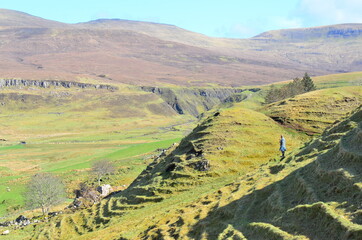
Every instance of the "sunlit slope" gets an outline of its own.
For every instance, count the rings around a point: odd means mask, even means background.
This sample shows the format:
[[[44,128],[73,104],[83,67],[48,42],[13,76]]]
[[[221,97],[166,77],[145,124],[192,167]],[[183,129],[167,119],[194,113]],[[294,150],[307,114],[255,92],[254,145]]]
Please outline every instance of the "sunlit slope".
[[[362,159],[362,113],[361,109],[348,119],[326,130],[319,138],[308,144],[300,151],[279,162],[271,162],[233,183],[224,187],[212,194],[205,196],[183,208],[171,211],[159,221],[138,237],[138,239],[300,239],[362,239],[362,233],[361,209],[362,193],[361,187]]]
[[[327,75],[323,76],[313,77],[313,81],[314,81],[318,89],[327,88],[339,87],[348,86],[362,86],[362,72],[350,72],[352,73],[335,74]]]
[[[45,88],[28,87],[16,88],[2,88],[0,95],[0,156],[0,197],[2,204],[0,204],[0,214],[13,213],[13,209],[19,208],[24,203],[21,193],[28,178],[33,174],[44,171],[61,175],[67,185],[70,195],[79,182],[89,178],[86,173],[94,160],[105,159],[115,161],[117,165],[125,170],[117,183],[118,185],[130,184],[148,163],[143,160],[151,152],[159,148],[164,148],[181,139],[191,127],[192,117],[178,115],[171,107],[156,95],[127,87],[121,87],[117,90],[88,89],[55,87]],[[8,187],[12,190],[9,192],[4,190]]]
[[[117,130],[120,134],[123,129],[127,130],[135,127],[140,128],[151,126],[160,121],[170,121],[171,118],[177,116],[173,109],[156,96],[127,88],[124,88],[116,91],[84,89],[44,89],[39,88],[31,90],[11,89],[3,89],[0,94],[1,108],[1,120],[3,128],[2,137],[11,142],[23,140],[30,143],[65,141],[70,138],[74,141],[85,142],[94,135],[102,142],[102,138],[111,139]]]
[[[163,215],[168,211],[179,207],[197,199],[201,195],[212,192],[226,184],[231,183],[236,177],[244,175],[257,168],[262,164],[268,162],[270,158],[278,158],[278,142],[280,134],[284,134],[289,142],[288,148],[291,150],[299,147],[306,138],[303,134],[299,134],[285,129],[271,119],[260,113],[250,110],[235,107],[217,112],[208,117],[185,138],[178,145],[174,146],[158,157],[141,173],[128,189],[92,208],[75,214],[67,214],[60,217],[46,227],[39,227],[34,237],[39,239],[54,238],[66,239],[71,237],[88,239],[97,238],[99,233],[93,231],[104,230],[109,232],[102,235],[103,239],[114,239],[124,235],[132,239],[142,232],[147,230],[153,221]],[[203,167],[205,162],[209,170],[204,171]],[[149,221],[144,220],[145,215]]]
[[[314,91],[300,95],[264,106],[262,111],[275,120],[286,126],[311,134],[321,133],[328,126],[343,117],[362,104],[362,86],[350,86],[346,87],[331,88]]]

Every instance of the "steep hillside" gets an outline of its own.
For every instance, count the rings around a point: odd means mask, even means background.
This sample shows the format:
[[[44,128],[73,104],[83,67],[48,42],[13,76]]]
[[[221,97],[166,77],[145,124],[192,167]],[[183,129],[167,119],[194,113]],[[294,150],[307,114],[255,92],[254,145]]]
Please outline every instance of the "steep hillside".
[[[142,239],[296,239],[362,239],[361,207],[362,195],[361,186],[362,182],[361,173],[362,152],[360,147],[362,143],[362,113],[361,109],[348,119],[326,130],[321,137],[308,144],[300,151],[277,163],[271,162],[263,166],[258,170],[223,188],[183,208],[172,211],[164,216],[161,221],[151,227],[137,238]]]
[[[108,83],[112,82],[146,86],[168,86],[172,85],[193,86],[234,86],[257,85],[291,79],[306,72],[316,75],[360,70],[362,42],[359,33],[360,25],[355,24],[305,29],[283,30],[283,34],[263,34],[257,37],[248,39],[218,39],[191,32],[169,25],[117,20],[100,20],[88,23],[76,24],[64,24],[46,20],[23,13],[7,10],[0,10],[0,17],[3,21],[0,31],[0,62],[3,67],[0,70],[0,77],[6,78],[39,79],[78,81],[83,78],[96,80]],[[317,37],[300,37],[296,42],[292,36],[312,31]],[[341,32],[341,37],[331,37],[332,29],[336,29],[334,36]]]

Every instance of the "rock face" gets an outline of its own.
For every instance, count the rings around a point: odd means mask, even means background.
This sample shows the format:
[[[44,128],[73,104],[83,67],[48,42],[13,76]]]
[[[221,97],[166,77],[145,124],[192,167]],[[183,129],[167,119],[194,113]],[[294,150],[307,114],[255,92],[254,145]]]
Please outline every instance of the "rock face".
[[[202,171],[206,171],[210,170],[210,161],[206,159],[203,159],[197,162],[193,165],[195,169],[195,170]]]
[[[99,196],[104,197],[111,193],[113,189],[112,189],[111,185],[107,184],[105,185],[99,186],[98,185],[97,190],[101,195]]]
[[[31,86],[36,87],[47,88],[53,86],[53,87],[76,88],[83,88],[81,89],[88,88],[101,89],[112,90],[116,90],[119,88],[110,85],[96,84],[83,83],[66,81],[44,80],[38,80],[6,79],[0,79],[0,88],[13,86],[18,87],[24,86],[26,87]]]
[[[235,88],[185,88],[173,89],[169,88],[149,87],[141,87],[142,91],[150,92],[154,93],[158,95],[179,114],[189,114],[197,117],[203,112],[210,110],[214,106],[223,102],[228,101],[242,101],[242,98],[232,97],[245,91],[257,92],[261,89],[258,88],[247,89]]]

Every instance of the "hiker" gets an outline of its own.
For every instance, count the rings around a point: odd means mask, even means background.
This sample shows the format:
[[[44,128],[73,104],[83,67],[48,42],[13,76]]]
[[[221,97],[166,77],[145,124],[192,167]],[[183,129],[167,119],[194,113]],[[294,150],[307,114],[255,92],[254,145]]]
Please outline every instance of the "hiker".
[[[282,156],[280,157],[284,158],[285,156],[284,154],[286,150],[286,141],[284,137],[282,136],[284,135],[281,135],[280,144],[280,149],[278,149],[282,152]]]

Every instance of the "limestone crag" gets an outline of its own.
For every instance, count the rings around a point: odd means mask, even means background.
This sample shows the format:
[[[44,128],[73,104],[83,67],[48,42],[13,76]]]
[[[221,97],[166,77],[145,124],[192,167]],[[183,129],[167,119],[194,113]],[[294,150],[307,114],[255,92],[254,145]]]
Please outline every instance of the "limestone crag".
[[[142,91],[151,92],[158,95],[179,114],[188,114],[192,115],[196,117],[202,113],[209,110],[216,105],[226,101],[237,100],[232,97],[236,95],[246,91],[255,92],[259,91],[259,88],[246,89],[236,88],[174,88],[174,89],[163,87],[147,87],[143,86],[145,87],[141,87]]]
[[[117,90],[118,88],[114,86],[101,84],[96,84],[84,83],[67,81],[49,80],[35,80],[13,79],[0,79],[0,88],[9,87],[22,87],[20,86],[29,87],[29,86],[36,87],[46,88],[53,87],[74,88],[83,88],[81,89],[89,88],[100,89],[113,90]]]

